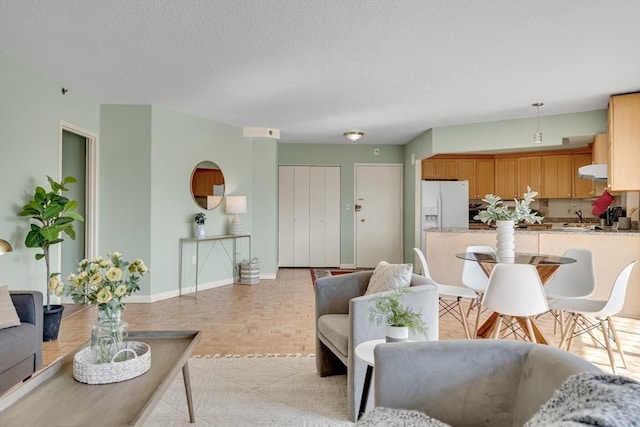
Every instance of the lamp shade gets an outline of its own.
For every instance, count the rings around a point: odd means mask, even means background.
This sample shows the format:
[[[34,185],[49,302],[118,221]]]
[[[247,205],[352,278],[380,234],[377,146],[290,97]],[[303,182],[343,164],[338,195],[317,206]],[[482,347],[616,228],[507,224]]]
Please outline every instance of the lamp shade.
[[[5,253],[12,252],[12,248],[11,246],[6,240],[0,239],[0,255]]]
[[[246,196],[226,196],[226,213],[237,214],[246,213],[247,209],[247,203]]]

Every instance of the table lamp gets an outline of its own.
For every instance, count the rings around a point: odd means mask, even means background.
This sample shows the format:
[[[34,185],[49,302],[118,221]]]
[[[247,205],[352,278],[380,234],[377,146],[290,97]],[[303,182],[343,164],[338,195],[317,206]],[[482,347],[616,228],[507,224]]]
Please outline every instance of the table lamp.
[[[226,196],[226,212],[234,215],[232,220],[230,224],[229,234],[234,235],[242,235],[242,225],[239,218],[238,214],[246,213],[247,207],[247,203],[246,196]]]
[[[0,239],[0,255],[13,251],[11,246],[6,240]]]

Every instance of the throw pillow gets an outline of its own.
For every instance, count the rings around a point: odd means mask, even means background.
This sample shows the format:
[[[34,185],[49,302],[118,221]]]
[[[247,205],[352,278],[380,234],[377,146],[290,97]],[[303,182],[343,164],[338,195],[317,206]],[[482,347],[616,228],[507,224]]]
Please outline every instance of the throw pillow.
[[[8,287],[5,285],[0,286],[0,329],[3,329],[15,326],[19,326],[21,322],[17,314],[16,310],[9,293]]]
[[[412,264],[390,264],[385,261],[381,261],[375,269],[369,282],[365,295],[387,291],[409,286],[411,280],[413,268]]]
[[[449,425],[431,417],[420,411],[416,410],[377,407],[365,414],[356,424],[356,426],[363,427],[389,427],[393,426],[412,427],[450,427]]]
[[[550,400],[543,405],[525,425],[525,427],[578,426],[586,425],[591,426],[625,426],[638,425],[638,414],[640,414],[640,383],[630,378],[616,375],[596,372],[584,372],[569,377],[555,393]]]

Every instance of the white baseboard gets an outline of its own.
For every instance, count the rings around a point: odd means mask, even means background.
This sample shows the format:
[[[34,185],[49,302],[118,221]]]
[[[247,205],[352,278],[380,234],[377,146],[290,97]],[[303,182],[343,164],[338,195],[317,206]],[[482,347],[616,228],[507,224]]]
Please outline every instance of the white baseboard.
[[[277,277],[277,273],[273,274],[260,274],[260,279],[269,280],[275,280]]]
[[[339,268],[342,269],[354,269],[357,267],[353,264],[340,264]]]
[[[132,295],[126,298],[125,303],[152,303],[180,296],[179,288],[165,292],[157,294],[142,296],[144,295]],[[234,283],[233,278],[228,278],[217,281],[198,284],[198,292],[223,286],[229,285]],[[189,295],[195,293],[195,286],[190,287],[183,287],[182,291],[183,295]]]

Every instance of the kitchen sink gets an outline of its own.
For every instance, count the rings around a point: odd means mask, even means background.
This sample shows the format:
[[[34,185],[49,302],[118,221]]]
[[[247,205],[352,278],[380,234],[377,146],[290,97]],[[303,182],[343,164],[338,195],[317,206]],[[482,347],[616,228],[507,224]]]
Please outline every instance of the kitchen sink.
[[[583,223],[566,223],[562,226],[563,231],[590,231],[595,229],[595,224]]]

